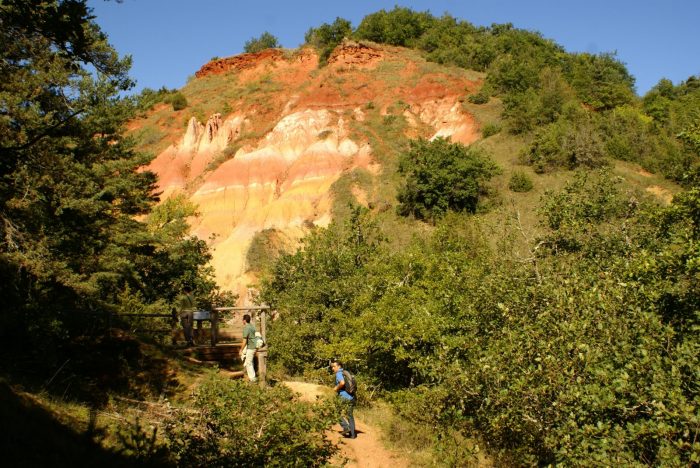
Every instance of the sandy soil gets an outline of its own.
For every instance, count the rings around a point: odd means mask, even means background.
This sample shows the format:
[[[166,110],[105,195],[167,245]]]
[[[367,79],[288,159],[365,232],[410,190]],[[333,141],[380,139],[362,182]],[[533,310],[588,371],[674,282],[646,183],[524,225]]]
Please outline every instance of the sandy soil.
[[[381,431],[377,428],[364,423],[356,417],[356,423],[357,439],[344,439],[340,433],[340,425],[336,425],[329,433],[330,440],[339,444],[341,450],[339,458],[347,460],[346,467],[369,468],[378,468],[383,467],[396,468],[409,466],[409,462],[398,453],[390,451],[381,443]],[[322,396],[331,394],[330,388],[308,383],[287,381],[283,383],[296,392],[303,401],[314,401]]]

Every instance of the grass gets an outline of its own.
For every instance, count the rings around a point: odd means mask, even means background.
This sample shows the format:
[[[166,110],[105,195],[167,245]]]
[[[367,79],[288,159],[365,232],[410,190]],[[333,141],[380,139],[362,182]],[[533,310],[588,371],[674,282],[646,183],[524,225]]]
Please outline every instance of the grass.
[[[108,426],[109,422],[87,408],[70,405],[49,404],[45,398],[12,389],[4,383],[0,383],[0,418],[5,429],[0,441],[4,466],[43,466],[62,467],[85,466],[117,467],[124,466],[140,466],[100,443],[105,439],[101,435]]]
[[[462,99],[462,110],[467,113],[474,116],[481,125],[488,123],[495,124],[502,124],[501,113],[502,115],[503,106],[502,102],[499,98],[491,97],[488,103],[482,104],[476,104],[469,102],[467,98]]]
[[[372,74],[377,79],[379,79],[387,85],[392,86],[397,86],[402,84],[405,79],[401,74],[401,72],[405,67],[405,61],[394,59],[382,60],[373,71]]]
[[[396,414],[388,403],[381,401],[376,401],[369,407],[358,408],[355,412],[356,417],[371,426],[378,427],[383,435],[382,441],[389,449],[401,453],[414,466],[422,467],[443,466],[449,466],[450,462],[444,459],[444,455],[435,449],[440,443],[433,427],[423,425],[414,421],[410,421]],[[466,437],[456,431],[450,431],[446,438],[449,442],[442,442],[451,453],[455,454],[458,446],[461,453],[471,452],[454,461],[461,466],[483,467],[492,466],[492,462],[480,448],[477,440]]]
[[[0,440],[4,463],[8,466],[56,466],[60,467],[85,466],[154,466],[157,455],[147,441],[156,428],[156,443],[161,441],[163,414],[168,413],[170,404],[188,404],[191,390],[201,378],[200,369],[184,360],[170,348],[138,341],[119,332],[105,339],[74,345],[73,356],[47,378],[42,373],[32,374],[25,373],[22,378],[7,374],[8,381],[14,382],[12,387],[0,379],[0,418],[6,430]],[[150,464],[144,457],[149,451]]]

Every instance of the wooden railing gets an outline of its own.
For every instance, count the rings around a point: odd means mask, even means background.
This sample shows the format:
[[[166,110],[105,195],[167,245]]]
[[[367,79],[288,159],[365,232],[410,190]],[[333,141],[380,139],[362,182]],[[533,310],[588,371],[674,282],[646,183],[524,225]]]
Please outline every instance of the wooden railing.
[[[244,313],[249,312],[252,320],[257,320],[260,327],[260,332],[263,338],[264,346],[256,351],[256,355],[258,360],[258,370],[259,378],[262,384],[266,384],[267,344],[267,320],[269,313],[269,306],[252,306],[248,307],[218,307],[209,311],[209,318],[196,320],[197,326],[193,332],[196,332],[200,339],[207,329],[202,328],[202,322],[206,321],[210,321],[209,335],[211,347],[216,347],[220,340],[220,336],[221,332],[219,328],[220,321],[223,314],[232,312],[236,315],[240,316],[242,323],[242,317]],[[166,318],[170,319],[170,329],[161,329],[141,330],[145,332],[166,333],[169,331],[174,344],[180,332],[179,316],[174,312],[169,314],[114,314],[109,317],[111,329],[112,319],[117,318]],[[227,338],[237,341],[242,341],[242,331],[241,334],[229,335]]]

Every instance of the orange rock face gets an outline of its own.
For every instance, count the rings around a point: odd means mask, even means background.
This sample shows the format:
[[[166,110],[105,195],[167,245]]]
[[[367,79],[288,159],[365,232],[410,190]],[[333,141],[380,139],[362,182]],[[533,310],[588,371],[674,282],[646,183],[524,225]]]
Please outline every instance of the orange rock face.
[[[275,94],[246,101],[232,101],[230,114],[213,113],[204,124],[192,116],[176,142],[157,155],[148,168],[158,174],[161,199],[183,191],[198,207],[199,216],[191,221],[193,234],[210,241],[217,281],[222,287],[239,293],[244,299],[250,282],[255,279],[246,265],[246,255],[255,235],[266,229],[274,229],[293,239],[302,237],[310,224],[325,227],[331,220],[332,186],[347,170],[366,169],[374,177],[381,177],[381,169],[372,154],[376,151],[357,126],[373,132],[371,119],[391,112],[406,119],[406,135],[430,138],[445,136],[469,145],[479,137],[478,126],[472,116],[464,113],[459,100],[481,84],[456,75],[427,78],[419,71],[425,62],[410,61],[400,49],[346,42],[328,59],[329,67],[317,69],[318,57],[309,49],[286,55],[278,49],[219,60],[207,64],[195,75],[199,78],[219,74],[234,74],[237,80],[248,82],[265,73],[281,85]],[[353,188],[359,203],[367,205],[371,194]]]

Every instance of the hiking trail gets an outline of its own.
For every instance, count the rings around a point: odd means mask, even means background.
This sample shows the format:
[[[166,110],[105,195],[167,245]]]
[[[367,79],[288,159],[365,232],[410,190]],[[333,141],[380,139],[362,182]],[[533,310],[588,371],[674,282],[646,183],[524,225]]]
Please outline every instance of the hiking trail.
[[[344,439],[339,432],[340,428],[338,423],[329,432],[329,438],[340,447],[339,459],[347,459],[346,467],[359,468],[378,468],[383,467],[396,468],[409,467],[409,462],[398,453],[387,449],[381,441],[381,432],[379,428],[364,423],[355,415],[357,439]],[[320,385],[301,382],[285,381],[284,384],[300,396],[300,400],[312,402],[325,395],[331,394],[331,389]]]

